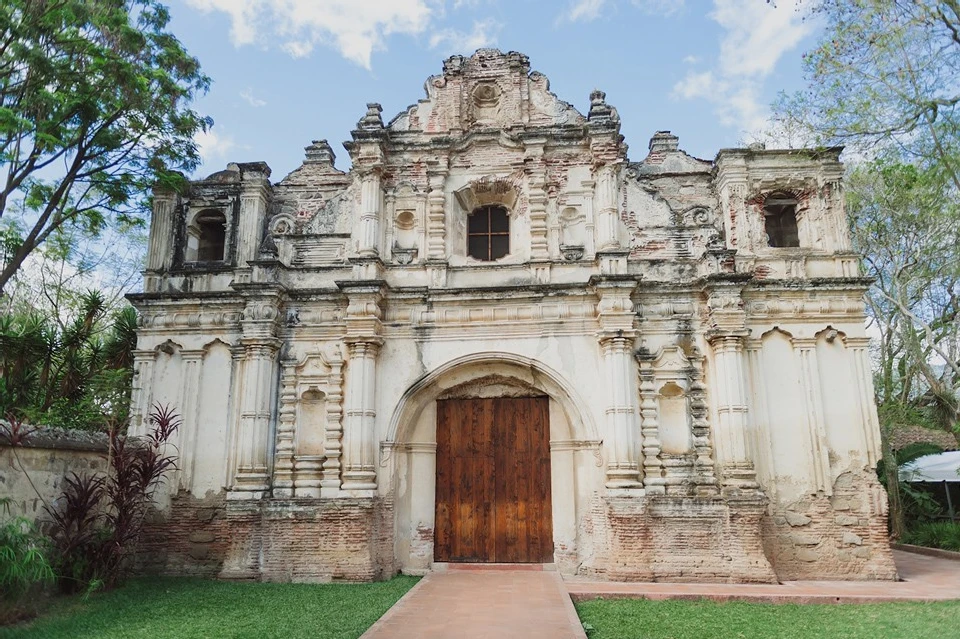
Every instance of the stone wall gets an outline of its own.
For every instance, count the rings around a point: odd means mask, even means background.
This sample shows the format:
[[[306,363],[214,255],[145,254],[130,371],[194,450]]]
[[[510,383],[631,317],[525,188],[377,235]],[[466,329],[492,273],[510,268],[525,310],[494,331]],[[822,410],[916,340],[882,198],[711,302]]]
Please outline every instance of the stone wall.
[[[41,519],[45,516],[43,504],[53,504],[63,491],[63,478],[73,473],[80,475],[106,472],[107,439],[103,434],[47,428],[39,428],[27,437],[22,446],[12,447],[5,437],[0,436],[0,496],[12,498],[9,516],[24,516],[34,520]]]
[[[393,558],[392,503],[389,499],[369,498],[327,500],[299,499],[266,499],[256,502],[227,500],[224,494],[199,500],[182,491],[163,513],[156,513],[148,526],[142,547],[141,567],[144,571],[165,574],[286,582],[369,581],[388,578],[396,572]]]
[[[766,500],[758,497],[740,500],[664,496],[645,498],[613,496],[599,499],[591,516],[590,533],[605,539],[598,546],[594,561],[583,567],[582,572],[595,577],[621,581],[776,583],[777,577],[764,554],[761,539],[761,520]]]

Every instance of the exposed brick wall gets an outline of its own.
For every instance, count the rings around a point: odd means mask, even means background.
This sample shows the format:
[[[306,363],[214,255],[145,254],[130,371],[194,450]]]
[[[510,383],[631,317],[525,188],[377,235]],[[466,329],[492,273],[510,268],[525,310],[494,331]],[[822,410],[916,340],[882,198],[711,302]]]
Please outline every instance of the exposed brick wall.
[[[168,511],[150,522],[144,539],[141,564],[143,569],[168,574],[274,581],[368,581],[387,578],[394,573],[392,521],[392,502],[388,499],[285,500],[267,499],[260,502],[228,501],[222,496],[201,501],[182,493],[174,498]]]
[[[760,533],[765,499],[739,501],[666,496],[652,497],[598,497],[584,532],[603,538],[591,560],[581,567],[582,574],[619,581],[678,581],[770,583],[777,580],[763,552]]]
[[[819,494],[789,505],[774,505],[763,519],[763,534],[765,551],[781,580],[816,579],[895,579],[897,575],[888,539],[886,496],[876,477],[869,473],[844,473],[835,482],[833,496]]]

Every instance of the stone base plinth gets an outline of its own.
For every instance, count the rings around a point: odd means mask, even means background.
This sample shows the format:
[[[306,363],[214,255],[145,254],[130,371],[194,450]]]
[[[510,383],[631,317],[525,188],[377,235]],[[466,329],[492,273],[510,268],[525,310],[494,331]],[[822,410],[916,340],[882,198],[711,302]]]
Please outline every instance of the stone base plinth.
[[[141,564],[144,570],[169,574],[284,582],[369,581],[387,578],[395,573],[393,556],[392,509],[390,501],[382,498],[318,499],[264,499],[256,501],[231,501],[222,496],[203,500],[181,495],[173,499],[170,510],[150,522],[142,548]]]

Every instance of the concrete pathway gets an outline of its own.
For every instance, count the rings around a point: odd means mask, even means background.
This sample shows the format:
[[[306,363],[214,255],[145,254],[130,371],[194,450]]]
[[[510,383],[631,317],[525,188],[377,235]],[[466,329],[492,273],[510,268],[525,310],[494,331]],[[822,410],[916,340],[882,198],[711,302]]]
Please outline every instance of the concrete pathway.
[[[935,601],[960,599],[960,562],[894,550],[894,556],[902,581],[797,581],[767,585],[649,583],[620,583],[592,581],[579,578],[565,579],[566,589],[575,601],[597,598],[694,599],[706,598],[717,601],[739,600],[772,603],[865,603],[899,601]]]
[[[525,570],[468,570],[452,568],[444,572],[430,572],[363,635],[361,639],[485,639],[489,638],[560,639],[586,639],[572,603],[557,572]]]

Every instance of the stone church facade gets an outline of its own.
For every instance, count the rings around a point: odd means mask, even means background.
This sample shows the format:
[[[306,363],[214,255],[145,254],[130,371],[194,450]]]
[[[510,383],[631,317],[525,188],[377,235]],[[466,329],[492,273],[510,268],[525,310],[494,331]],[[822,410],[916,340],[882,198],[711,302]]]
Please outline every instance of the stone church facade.
[[[425,85],[426,96],[385,124],[378,104],[371,103],[346,146],[353,167],[340,172],[325,140],[309,145],[302,165],[277,183],[264,162],[233,164],[179,193],[156,190],[144,293],[130,296],[140,313],[132,429],[143,433],[151,405],[169,402],[184,418],[176,443],[179,459],[148,543],[154,565],[165,572],[277,580],[380,579],[400,571],[419,574],[448,561],[553,563],[563,573],[619,580],[770,582],[787,579],[893,579],[896,575],[886,535],[886,499],[875,475],[879,438],[864,323],[863,280],[846,230],[840,150],[724,149],[711,162],[690,157],[668,131],[654,134],[645,159],[629,161],[616,110],[594,91],[586,116],[558,98],[523,54],[480,49],[471,57],[452,56]]]

